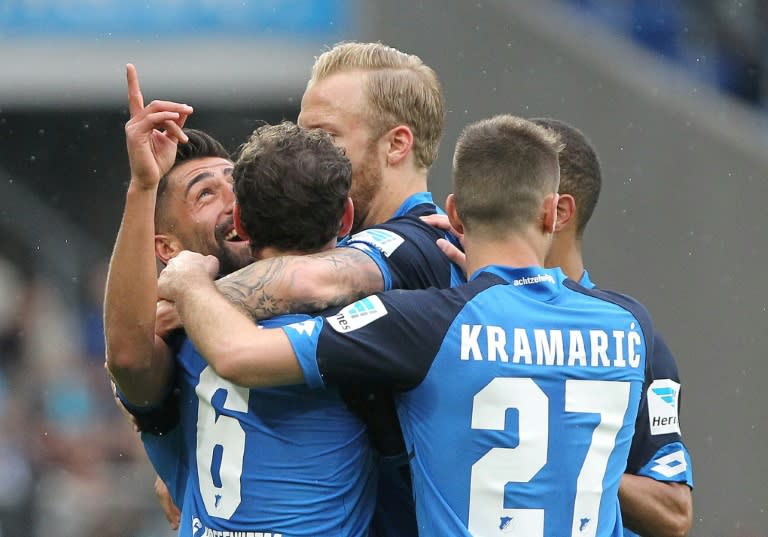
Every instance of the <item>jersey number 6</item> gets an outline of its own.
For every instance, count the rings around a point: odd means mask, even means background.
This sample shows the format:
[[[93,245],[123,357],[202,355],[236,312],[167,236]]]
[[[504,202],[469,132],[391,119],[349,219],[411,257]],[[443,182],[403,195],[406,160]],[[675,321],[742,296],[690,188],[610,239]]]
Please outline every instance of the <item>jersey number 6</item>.
[[[247,412],[250,392],[247,388],[242,388],[224,380],[217,376],[210,367],[206,367],[201,373],[199,382],[195,389],[199,399],[197,429],[197,469],[201,495],[208,515],[229,520],[241,503],[241,478],[246,436],[240,422],[235,418],[222,414],[218,415],[212,404],[213,395],[220,389],[225,390],[226,398],[222,405],[225,409],[237,412]]]

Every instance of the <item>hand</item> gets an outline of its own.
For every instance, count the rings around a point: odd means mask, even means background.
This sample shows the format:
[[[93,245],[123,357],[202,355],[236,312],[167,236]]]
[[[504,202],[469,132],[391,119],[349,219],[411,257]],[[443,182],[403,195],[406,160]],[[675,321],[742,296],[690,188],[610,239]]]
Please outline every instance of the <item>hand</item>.
[[[175,303],[184,290],[206,285],[210,285],[218,272],[219,266],[218,259],[212,255],[204,256],[198,253],[185,250],[174,257],[161,272],[158,282],[158,297]]]
[[[162,510],[172,530],[176,530],[179,528],[180,520],[180,509],[174,504],[167,487],[160,477],[156,476],[154,485],[154,489]]]
[[[177,145],[179,141],[185,144],[188,140],[182,129],[187,117],[194,111],[189,105],[165,101],[154,101],[145,108],[136,70],[132,64],[127,64],[128,100],[130,119],[125,126],[126,140],[131,171],[131,178],[144,188],[153,188],[158,184],[163,175],[169,171],[175,162]]]
[[[463,246],[464,237],[451,226],[448,216],[441,214],[434,214],[420,217],[422,221],[438,229],[448,232],[458,239]]]
[[[462,251],[449,241],[441,238],[436,241],[438,246],[444,254],[466,274],[466,255]],[[435,214],[421,217],[424,222],[434,227],[450,233],[457,238],[462,246],[464,245],[464,236],[456,231],[451,225],[446,215]]]
[[[174,303],[166,300],[161,299],[157,302],[155,326],[155,334],[161,338],[165,338],[172,332],[177,329],[182,327],[181,320],[179,316]]]
[[[440,238],[436,242],[441,251],[449,258],[449,260],[458,266],[466,276],[467,271],[466,254],[448,240]]]

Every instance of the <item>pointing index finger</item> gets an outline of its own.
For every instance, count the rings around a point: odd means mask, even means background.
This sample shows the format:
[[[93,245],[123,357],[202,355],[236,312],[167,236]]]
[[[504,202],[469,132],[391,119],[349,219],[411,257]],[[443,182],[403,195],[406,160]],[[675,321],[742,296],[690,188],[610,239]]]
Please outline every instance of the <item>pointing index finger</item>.
[[[143,110],[144,106],[143,99],[135,66],[129,63],[126,67],[127,71],[128,101],[130,116],[133,117]]]

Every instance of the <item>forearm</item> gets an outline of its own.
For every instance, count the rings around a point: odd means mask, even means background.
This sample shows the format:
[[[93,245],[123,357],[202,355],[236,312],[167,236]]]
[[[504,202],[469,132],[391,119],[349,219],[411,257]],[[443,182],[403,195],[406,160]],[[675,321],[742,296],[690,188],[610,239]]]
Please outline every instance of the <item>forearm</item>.
[[[619,490],[619,497],[624,525],[633,531],[644,537],[681,537],[687,535],[692,523],[692,497],[690,489],[686,484],[661,482],[647,477],[625,474],[622,478]]]
[[[177,300],[177,308],[187,334],[196,348],[220,377],[242,386],[258,387],[297,383],[302,381],[303,377],[288,339],[280,329],[261,329],[242,313],[219,292],[214,285],[197,284],[188,286]]]
[[[365,253],[353,248],[338,248],[307,256],[284,256],[257,262],[217,281],[216,285],[223,295],[254,319],[263,319],[286,313],[308,313],[321,311],[329,307],[344,305],[370,294],[383,290],[383,278],[377,265]]]
[[[128,189],[124,214],[111,259],[105,292],[104,317],[107,357],[107,364],[115,382],[132,403],[144,404],[153,391],[152,387],[146,385],[147,380],[153,378],[155,341],[154,330],[157,295],[157,276],[154,251],[154,223],[155,189],[138,188],[132,183]]]

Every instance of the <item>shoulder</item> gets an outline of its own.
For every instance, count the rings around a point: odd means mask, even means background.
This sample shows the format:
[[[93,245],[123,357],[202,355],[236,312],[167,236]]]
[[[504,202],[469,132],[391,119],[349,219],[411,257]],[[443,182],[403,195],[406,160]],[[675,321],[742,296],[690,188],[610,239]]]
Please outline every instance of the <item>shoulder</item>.
[[[632,314],[639,322],[649,337],[655,332],[653,326],[651,315],[645,306],[638,300],[628,295],[621,293],[596,287],[587,288],[572,280],[568,279],[563,283],[566,287],[575,292],[616,305]]]
[[[628,310],[640,312],[645,315],[649,315],[648,311],[642,303],[636,299],[626,294],[597,287],[586,287],[575,281],[568,279],[564,283],[566,287],[574,291],[606,301]]]

